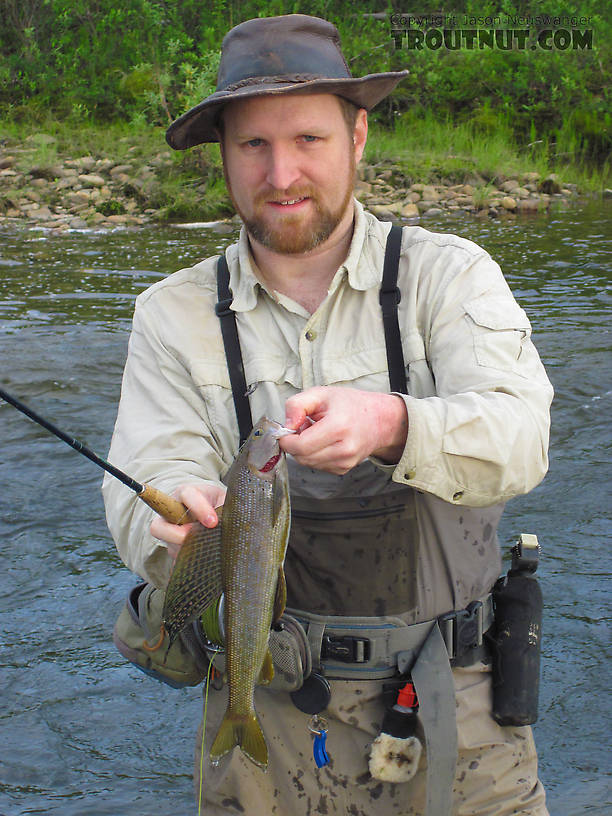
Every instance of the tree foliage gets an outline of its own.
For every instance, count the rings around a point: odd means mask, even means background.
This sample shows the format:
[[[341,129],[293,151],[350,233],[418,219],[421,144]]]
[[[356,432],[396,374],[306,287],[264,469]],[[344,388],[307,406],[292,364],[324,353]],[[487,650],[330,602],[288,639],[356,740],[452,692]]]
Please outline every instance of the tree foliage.
[[[411,74],[376,111],[376,119],[392,127],[395,115],[407,110],[429,110],[438,118],[470,119],[484,131],[506,126],[522,144],[543,140],[569,144],[578,156],[602,160],[610,149],[610,20],[601,11],[599,0],[552,0],[526,1],[454,0],[454,11],[478,16],[585,17],[591,21],[575,28],[593,30],[593,49],[517,50],[424,48],[420,50],[394,47],[388,15],[410,7],[401,0],[352,3],[349,8],[343,0],[269,0],[265,2],[246,0],[121,0],[0,0],[0,106],[15,117],[53,114],[100,121],[123,119],[165,124],[214,90],[221,39],[230,27],[250,17],[299,12],[324,17],[337,24],[353,75],[408,68]]]

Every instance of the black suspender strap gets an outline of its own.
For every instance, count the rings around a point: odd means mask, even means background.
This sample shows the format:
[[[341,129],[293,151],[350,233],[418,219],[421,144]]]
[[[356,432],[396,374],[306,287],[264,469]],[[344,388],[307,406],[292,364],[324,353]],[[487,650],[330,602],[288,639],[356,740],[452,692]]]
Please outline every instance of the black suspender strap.
[[[233,299],[233,295],[229,285],[230,276],[225,254],[221,254],[217,264],[217,285],[218,301],[215,307],[215,311],[220,321],[222,335],[240,436],[240,447],[245,442],[251,431],[253,426],[243,362],[237,328],[235,312],[230,309]]]
[[[235,313],[230,307],[234,298],[229,285],[229,271],[225,255],[221,254],[217,264],[217,285],[218,301],[214,309],[219,318],[240,435],[240,446],[245,442],[251,431],[253,426],[243,362],[237,329]],[[407,384],[398,317],[398,305],[401,299],[401,293],[397,285],[398,270],[402,236],[402,227],[392,226],[386,245],[382,282],[379,293],[379,300],[381,305],[389,374],[390,390],[400,393],[407,393]]]
[[[398,317],[398,305],[401,299],[401,292],[397,285],[398,272],[402,235],[402,227],[393,225],[387,239],[384,262],[382,282],[379,294],[379,301],[381,305],[387,356],[390,386],[390,391],[407,394],[407,384]]]

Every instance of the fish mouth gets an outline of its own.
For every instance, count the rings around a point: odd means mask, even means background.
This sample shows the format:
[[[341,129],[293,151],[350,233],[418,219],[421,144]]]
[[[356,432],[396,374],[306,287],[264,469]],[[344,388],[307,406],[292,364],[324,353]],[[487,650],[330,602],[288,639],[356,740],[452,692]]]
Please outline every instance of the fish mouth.
[[[267,473],[271,471],[276,465],[282,456],[280,452],[269,459],[264,465],[264,466],[259,469],[261,473]]]
[[[290,429],[285,428],[277,422],[263,417],[254,429],[250,440],[247,461],[252,472],[265,476],[274,470],[282,454],[278,442],[281,437],[294,432]]]

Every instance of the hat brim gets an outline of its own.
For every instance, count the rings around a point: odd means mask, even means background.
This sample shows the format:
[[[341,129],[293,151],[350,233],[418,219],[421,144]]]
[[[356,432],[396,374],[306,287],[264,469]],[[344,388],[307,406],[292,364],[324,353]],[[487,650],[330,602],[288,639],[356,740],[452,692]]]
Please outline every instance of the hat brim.
[[[166,130],[166,140],[173,149],[183,150],[205,142],[218,142],[217,128],[218,116],[222,107],[230,102],[265,95],[329,93],[341,96],[359,107],[369,110],[386,97],[409,72],[407,71],[373,74],[358,78],[320,78],[297,83],[293,81],[258,82],[230,90],[217,91],[174,121]]]

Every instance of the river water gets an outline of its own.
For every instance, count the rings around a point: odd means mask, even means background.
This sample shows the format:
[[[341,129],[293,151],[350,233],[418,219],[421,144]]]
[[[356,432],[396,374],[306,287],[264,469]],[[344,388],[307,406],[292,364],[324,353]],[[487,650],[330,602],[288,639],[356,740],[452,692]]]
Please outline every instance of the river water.
[[[106,528],[100,492],[101,470],[3,403],[0,407],[0,539],[3,556],[0,582],[0,816],[55,813],[64,816],[187,816],[194,812],[191,784],[193,738],[203,705],[199,689],[172,690],[147,678],[125,663],[112,644],[110,631],[135,577],[121,564]],[[612,208],[603,201],[545,217],[501,223],[446,216],[426,225],[433,230],[457,232],[483,245],[500,262],[515,293],[534,324],[534,338],[555,387],[550,473],[537,490],[509,504],[501,525],[501,542],[510,545],[520,532],[537,532],[543,551],[540,573],[546,605],[539,723],[534,727],[551,815],[611,814],[610,771],[609,617],[610,467],[612,387],[610,264],[612,241]],[[75,232],[60,236],[0,225],[0,350],[2,386],[105,456],[110,442],[135,295],[161,277],[219,251],[234,238],[173,227],[111,232]]]

